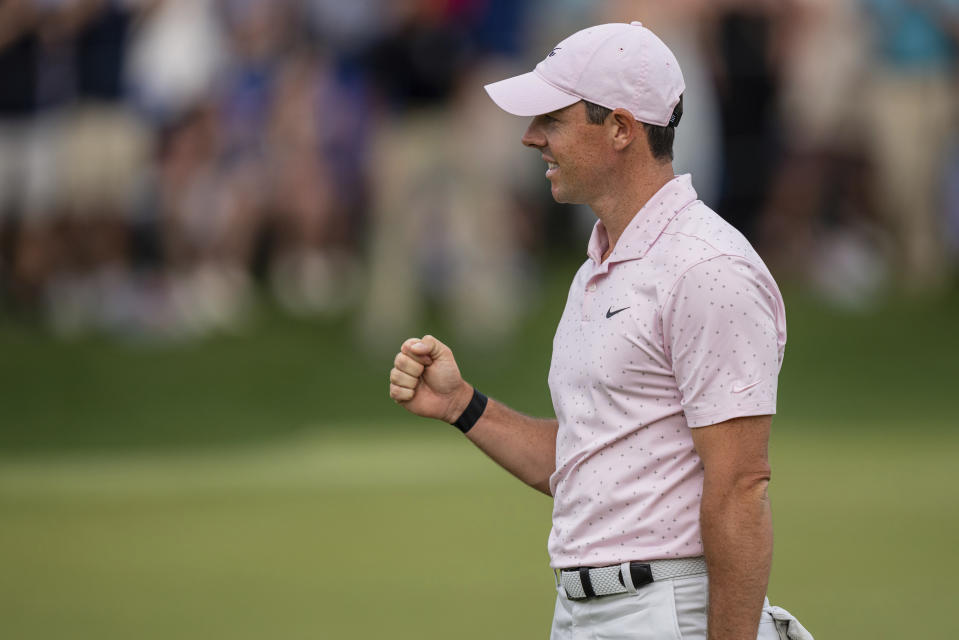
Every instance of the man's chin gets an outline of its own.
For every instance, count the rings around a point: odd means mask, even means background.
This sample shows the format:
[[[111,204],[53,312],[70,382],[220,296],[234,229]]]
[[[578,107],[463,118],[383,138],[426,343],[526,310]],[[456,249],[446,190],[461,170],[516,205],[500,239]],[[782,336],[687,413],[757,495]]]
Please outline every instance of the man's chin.
[[[570,194],[554,186],[550,191],[555,202],[562,204],[583,204],[582,200],[577,198]]]
[[[551,193],[553,198],[555,202],[565,204],[570,202],[568,195],[564,193],[562,189],[558,187],[554,182],[551,187]]]

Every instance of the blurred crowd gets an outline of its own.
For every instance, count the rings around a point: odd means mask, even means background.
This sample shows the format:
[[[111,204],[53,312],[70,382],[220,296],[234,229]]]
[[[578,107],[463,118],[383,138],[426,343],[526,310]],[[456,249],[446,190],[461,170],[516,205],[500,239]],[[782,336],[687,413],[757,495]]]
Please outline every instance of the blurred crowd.
[[[530,69],[560,38],[593,22],[643,20],[676,52],[687,79],[684,120],[677,137],[676,169],[692,172],[701,197],[752,239],[779,277],[802,282],[837,304],[859,308],[894,288],[923,295],[953,283],[959,240],[959,152],[956,119],[959,0],[607,0],[130,0],[0,0],[0,312],[40,320],[63,336],[100,332],[129,336],[180,339],[245,328],[258,301],[268,295],[291,314],[318,316],[350,313],[363,344],[390,344],[398,337],[420,333],[424,313],[445,312],[465,339],[481,342],[507,337],[538,290],[539,270],[552,249],[582,253],[591,222],[588,212],[552,204],[537,154],[518,148],[524,122],[501,113],[486,99],[482,84]]]

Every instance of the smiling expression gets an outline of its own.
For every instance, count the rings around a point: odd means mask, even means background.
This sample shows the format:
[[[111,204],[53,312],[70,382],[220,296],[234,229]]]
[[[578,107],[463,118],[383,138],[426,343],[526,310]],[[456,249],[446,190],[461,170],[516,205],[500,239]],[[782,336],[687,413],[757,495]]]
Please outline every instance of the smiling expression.
[[[587,121],[585,105],[581,101],[562,109],[534,117],[522,139],[523,145],[539,150],[547,166],[546,177],[551,183],[551,192],[556,202],[589,204],[603,190],[604,164],[610,153],[606,126],[591,124]]]

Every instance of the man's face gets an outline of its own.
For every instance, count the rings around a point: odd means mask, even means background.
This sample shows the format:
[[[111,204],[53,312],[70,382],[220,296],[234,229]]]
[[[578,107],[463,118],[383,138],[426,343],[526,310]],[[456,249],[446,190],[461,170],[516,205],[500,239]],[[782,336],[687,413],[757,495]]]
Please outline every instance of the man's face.
[[[610,151],[607,139],[606,126],[591,124],[587,121],[585,105],[580,101],[570,106],[547,114],[534,117],[522,139],[524,145],[539,150],[547,165],[546,178],[550,180],[552,195],[557,202],[590,204],[603,190],[604,163],[608,160]]]

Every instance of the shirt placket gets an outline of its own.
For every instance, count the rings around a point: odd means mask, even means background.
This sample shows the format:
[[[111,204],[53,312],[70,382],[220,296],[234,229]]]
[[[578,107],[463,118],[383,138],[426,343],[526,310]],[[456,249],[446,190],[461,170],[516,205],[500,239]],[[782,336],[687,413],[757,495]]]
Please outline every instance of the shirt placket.
[[[608,263],[594,267],[585,284],[582,298],[581,311],[581,320],[585,322],[595,321],[599,306],[598,302],[605,282],[607,278],[608,268]]]

